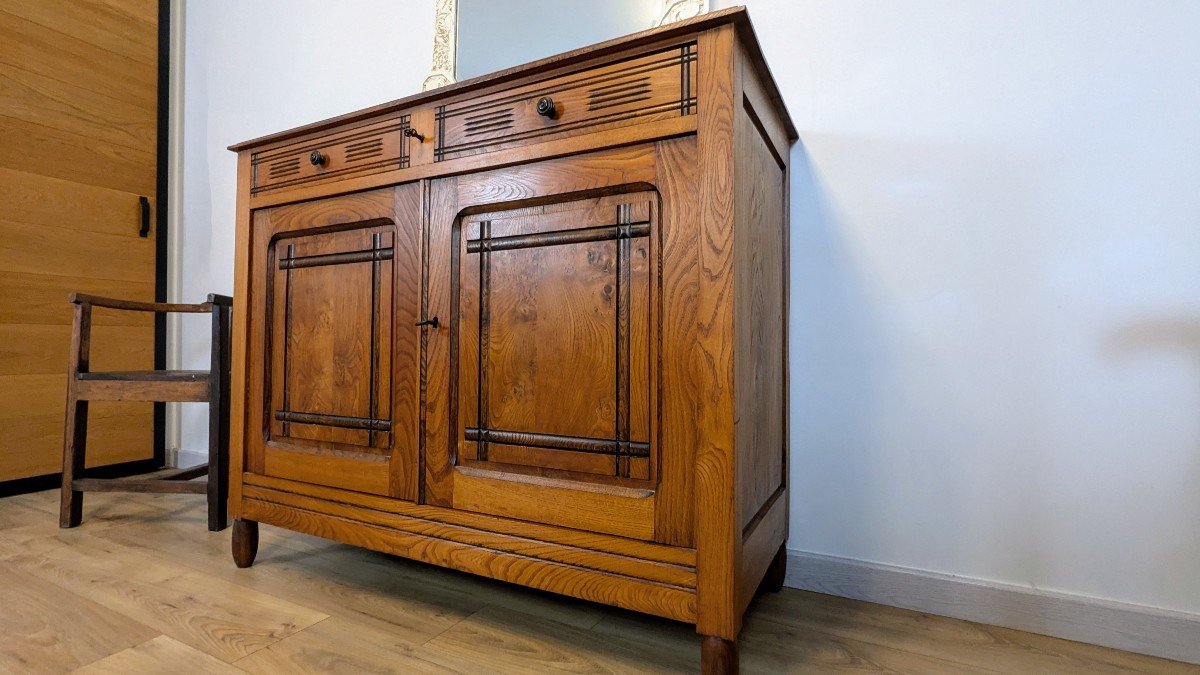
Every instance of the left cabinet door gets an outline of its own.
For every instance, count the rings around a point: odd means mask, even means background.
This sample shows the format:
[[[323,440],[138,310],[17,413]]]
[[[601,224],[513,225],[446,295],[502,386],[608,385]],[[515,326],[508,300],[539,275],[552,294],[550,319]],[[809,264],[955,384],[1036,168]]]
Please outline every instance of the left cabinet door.
[[[247,408],[246,469],[252,473],[413,500],[417,496],[418,460],[419,344],[420,198],[419,185],[408,185],[255,211],[252,216],[250,339],[247,368],[250,402]]]

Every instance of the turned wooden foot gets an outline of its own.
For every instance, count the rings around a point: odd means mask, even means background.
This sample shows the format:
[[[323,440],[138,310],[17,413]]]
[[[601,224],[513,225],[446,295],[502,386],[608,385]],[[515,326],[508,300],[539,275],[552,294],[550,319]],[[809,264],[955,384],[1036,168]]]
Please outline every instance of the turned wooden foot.
[[[772,592],[777,592],[781,590],[785,581],[787,561],[787,552],[785,546],[781,546],[773,559],[762,581],[761,590]]]
[[[232,554],[236,565],[240,568],[247,568],[251,566],[256,556],[258,545],[258,521],[235,519],[233,524],[232,539]]]
[[[739,670],[738,646],[737,642],[714,636],[703,636],[701,651],[701,669],[702,675],[736,675]]]

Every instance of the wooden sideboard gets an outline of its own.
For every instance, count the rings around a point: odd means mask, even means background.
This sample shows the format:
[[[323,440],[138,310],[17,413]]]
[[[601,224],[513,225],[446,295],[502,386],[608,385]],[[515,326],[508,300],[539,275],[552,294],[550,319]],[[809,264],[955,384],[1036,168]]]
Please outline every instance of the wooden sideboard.
[[[256,554],[258,523],[266,523],[524,585],[696,624],[707,672],[735,670],[742,614],[758,588],[782,584],[787,526],[787,401],[788,156],[796,134],[763,60],[745,10],[735,8],[649,31],[239,145],[233,377],[231,505],[235,562],[248,567]]]

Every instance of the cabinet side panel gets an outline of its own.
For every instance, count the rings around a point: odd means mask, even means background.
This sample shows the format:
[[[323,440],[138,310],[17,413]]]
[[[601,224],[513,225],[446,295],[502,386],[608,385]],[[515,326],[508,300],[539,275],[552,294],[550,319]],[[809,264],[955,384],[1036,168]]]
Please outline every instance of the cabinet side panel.
[[[737,586],[739,612],[745,610],[780,547],[787,539],[788,410],[787,311],[789,263],[789,222],[788,169],[790,138],[777,102],[765,93],[757,66],[742,52],[742,88],[735,105],[735,187],[735,443],[737,459],[737,500],[742,539]]]
[[[737,176],[735,242],[736,273],[735,294],[735,427],[740,527],[749,525],[772,495],[783,486],[785,455],[784,418],[785,362],[784,285],[785,171],[772,151],[749,99],[744,98],[737,116],[739,142],[735,157]]]

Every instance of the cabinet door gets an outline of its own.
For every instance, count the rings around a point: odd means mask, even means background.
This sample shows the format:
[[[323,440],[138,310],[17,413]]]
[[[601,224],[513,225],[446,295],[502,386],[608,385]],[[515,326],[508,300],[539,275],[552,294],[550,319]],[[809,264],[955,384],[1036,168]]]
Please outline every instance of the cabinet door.
[[[253,221],[258,259],[255,298],[261,298],[261,330],[256,341],[263,351],[254,366],[262,386],[260,436],[252,448],[252,469],[266,475],[412,499],[416,497],[418,364],[419,350],[417,331],[419,252],[419,189],[412,185],[255,212]]]
[[[431,275],[448,274],[448,284],[431,277],[430,312],[447,310],[450,320],[437,339],[449,341],[444,370],[439,345],[430,343],[427,454],[427,501],[474,511],[648,539],[673,540],[670,527],[659,528],[660,521],[686,519],[691,507],[678,498],[686,488],[677,463],[664,475],[663,448],[658,438],[661,250],[664,196],[647,182],[624,182],[627,171],[619,171],[602,190],[574,191],[574,181],[595,187],[586,159],[566,159],[516,171],[492,172],[436,182],[432,191],[431,236],[444,231],[450,235],[431,249]],[[650,179],[656,174],[654,153],[628,153],[626,170]],[[489,201],[500,187],[534,199]]]

